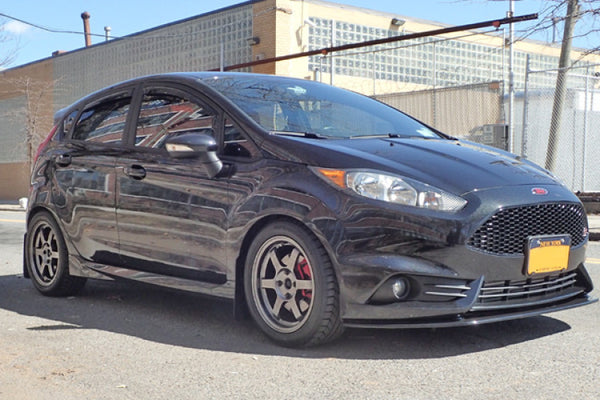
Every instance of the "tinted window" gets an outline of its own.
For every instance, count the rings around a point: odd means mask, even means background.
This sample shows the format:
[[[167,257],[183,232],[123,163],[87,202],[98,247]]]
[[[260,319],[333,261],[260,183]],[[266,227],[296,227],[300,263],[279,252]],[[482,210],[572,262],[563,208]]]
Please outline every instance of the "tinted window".
[[[83,111],[76,124],[73,132],[72,139],[100,143],[106,143],[117,144],[121,142],[124,129],[130,105],[130,98],[120,98],[100,103]]]
[[[164,93],[149,93],[144,95],[137,124],[135,145],[153,148],[163,148],[166,140],[170,137],[187,133],[203,133],[214,136],[214,113],[203,105],[198,102],[179,95]]]
[[[79,114],[79,110],[74,110],[63,119],[62,124],[57,126],[56,134],[54,136],[52,140],[57,140],[55,141],[63,140],[65,136],[69,133],[76,121],[77,115]]]
[[[256,155],[257,149],[238,126],[229,118],[225,118],[224,137],[224,142],[223,155],[249,158]]]

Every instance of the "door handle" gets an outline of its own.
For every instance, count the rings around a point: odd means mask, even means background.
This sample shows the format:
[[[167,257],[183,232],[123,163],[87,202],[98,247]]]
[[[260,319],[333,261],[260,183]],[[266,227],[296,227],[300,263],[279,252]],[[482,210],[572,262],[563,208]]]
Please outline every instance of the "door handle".
[[[137,180],[141,180],[145,178],[146,176],[146,171],[144,167],[140,165],[132,165],[130,166],[125,168],[124,173],[125,171],[125,174],[132,178]]]
[[[70,154],[66,153],[62,154],[60,154],[55,157],[55,161],[57,165],[61,167],[65,167],[69,166],[72,162],[72,158]]]

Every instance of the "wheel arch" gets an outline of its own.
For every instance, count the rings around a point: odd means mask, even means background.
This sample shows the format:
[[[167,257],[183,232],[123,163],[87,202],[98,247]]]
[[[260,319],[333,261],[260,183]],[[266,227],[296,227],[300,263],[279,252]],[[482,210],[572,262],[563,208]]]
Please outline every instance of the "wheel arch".
[[[51,208],[40,204],[41,205],[36,205],[35,207],[28,210],[26,221],[26,224],[29,224],[29,222],[33,217],[41,212],[47,212],[52,215],[52,216],[58,223],[58,219],[56,215]]]

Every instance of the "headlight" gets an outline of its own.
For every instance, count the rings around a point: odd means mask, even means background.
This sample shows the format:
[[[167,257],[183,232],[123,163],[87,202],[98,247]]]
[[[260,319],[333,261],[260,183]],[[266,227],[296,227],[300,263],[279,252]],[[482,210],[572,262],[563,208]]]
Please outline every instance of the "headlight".
[[[453,212],[461,209],[468,203],[462,198],[426,184],[408,178],[381,173],[375,171],[353,170],[338,170],[314,168],[317,173],[335,185],[344,189],[349,189],[362,196],[381,201],[436,210]]]
[[[397,177],[369,172],[363,172],[358,171],[346,173],[346,179],[347,187],[353,190],[360,195],[374,199],[390,202],[409,205],[413,205],[417,204],[418,194],[416,190],[402,179]]]

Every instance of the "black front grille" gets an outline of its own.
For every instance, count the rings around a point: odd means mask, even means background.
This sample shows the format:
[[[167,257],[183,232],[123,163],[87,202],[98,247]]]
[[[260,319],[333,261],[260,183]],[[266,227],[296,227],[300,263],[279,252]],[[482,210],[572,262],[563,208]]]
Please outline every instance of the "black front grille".
[[[544,299],[550,301],[560,297],[577,295],[583,291],[582,287],[577,287],[577,272],[555,275],[542,278],[532,278],[522,281],[510,281],[486,282],[479,293],[478,300],[473,310],[481,310],[524,306]]]
[[[575,204],[557,203],[553,204],[542,204],[502,209],[487,220],[467,241],[468,246],[487,253],[502,255],[509,255],[524,254],[527,239],[531,236],[544,235],[558,235],[569,234],[571,238],[571,246],[577,246],[583,243],[587,236],[587,224],[584,210],[581,205]]]

